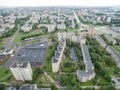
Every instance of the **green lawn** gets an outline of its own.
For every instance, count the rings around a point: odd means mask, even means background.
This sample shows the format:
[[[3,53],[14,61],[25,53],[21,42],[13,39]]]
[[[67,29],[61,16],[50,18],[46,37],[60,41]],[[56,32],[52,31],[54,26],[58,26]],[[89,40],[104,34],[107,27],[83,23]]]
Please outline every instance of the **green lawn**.
[[[41,30],[33,30],[28,33],[22,33],[20,32],[15,39],[14,42],[20,42],[21,41],[21,37],[25,37],[37,34],[41,33]]]
[[[50,73],[49,74],[55,81],[59,78],[57,77],[60,77],[60,74]]]
[[[80,29],[76,28],[72,28],[74,29],[70,28],[66,28],[67,31],[69,32],[74,31],[78,31]]]
[[[91,81],[84,82],[80,82],[80,85],[83,86],[90,86],[95,85],[93,80],[89,80]]]
[[[113,45],[113,49],[114,47],[119,53],[120,55],[120,46],[118,45]]]
[[[38,78],[36,83],[41,84],[50,84],[50,82],[47,77],[43,74],[41,74]]]
[[[52,72],[52,55],[53,57],[56,49],[57,49],[58,43],[57,42],[54,44],[49,46],[48,49],[45,60],[45,62],[42,68],[43,68],[43,70],[48,72]]]
[[[0,79],[1,79],[9,74],[11,74],[11,72],[9,68],[2,68],[1,66],[0,71]]]
[[[106,51],[104,48],[100,47],[100,46],[96,40],[92,38],[88,38],[87,41],[87,43],[89,51],[91,58],[92,61],[95,67],[95,71],[96,75],[95,78],[97,81],[99,77],[100,79],[98,83],[98,85],[103,85],[101,86],[106,85],[111,85],[111,76],[113,75],[118,76],[120,75],[119,71],[120,73],[120,70],[116,65],[114,58],[107,52]]]
[[[67,40],[65,51],[64,53],[65,57],[62,64],[61,65],[61,72],[70,72],[68,73],[77,72],[75,71],[79,69],[84,70],[84,63],[81,50],[79,43],[73,42],[69,40]],[[77,63],[76,61],[72,61],[71,56],[71,54],[70,49],[73,48],[75,52],[78,59]]]
[[[6,78],[0,81],[1,82],[8,82],[8,83],[12,81],[13,79],[14,81],[14,77],[15,76],[11,75]]]
[[[71,56],[70,52],[70,48],[68,47],[66,47],[65,52],[65,57],[62,64],[61,65],[61,70],[59,71],[64,72],[68,72],[69,73],[76,72],[76,71],[78,68],[78,64],[75,62],[73,62],[70,56]]]

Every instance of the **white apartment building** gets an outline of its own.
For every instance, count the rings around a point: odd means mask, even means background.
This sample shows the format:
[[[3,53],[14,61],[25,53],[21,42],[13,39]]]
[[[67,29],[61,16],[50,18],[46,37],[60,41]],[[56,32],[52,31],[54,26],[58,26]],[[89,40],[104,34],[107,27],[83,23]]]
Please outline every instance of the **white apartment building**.
[[[60,29],[64,30],[66,28],[65,24],[59,24],[58,23],[57,28]]]
[[[39,28],[42,26],[44,26],[48,28],[48,32],[51,32],[55,30],[56,25],[54,24],[39,24],[38,27]]]
[[[107,22],[111,22],[112,17],[107,17],[106,20]]]
[[[81,35],[77,35],[73,32],[58,32],[58,41],[61,41],[64,37],[64,39],[68,39],[74,42],[79,42],[77,43],[81,42],[79,43],[84,44],[86,43],[86,39],[82,36]]]
[[[108,34],[104,34],[104,36],[106,39],[114,44],[118,43],[117,42],[113,37]]]
[[[84,62],[85,66],[85,71],[79,70],[77,70],[77,77],[80,82],[87,82],[89,80],[93,79],[95,77],[94,66],[92,63],[89,53],[87,46],[85,44],[81,44],[81,46],[83,57]]]
[[[27,80],[32,80],[32,75],[33,75],[30,63],[26,63],[16,62],[10,66],[10,69],[16,80],[26,81]]]
[[[26,22],[26,24],[22,26],[21,25],[21,30],[23,30],[25,32],[32,30],[32,25],[33,27],[32,23],[31,25],[27,23],[29,22]]]
[[[94,37],[98,42],[100,45],[100,46],[105,48],[107,45],[103,39],[98,35],[95,35]]]
[[[56,73],[57,72],[59,71],[59,67],[63,57],[65,48],[66,46],[66,39],[61,39],[63,40],[59,41],[59,44],[56,51],[55,50],[55,54],[52,58],[52,72]]]
[[[58,32],[58,41],[61,41],[62,39],[66,39],[67,35],[67,33],[65,32]]]
[[[108,53],[112,55],[112,56],[115,60],[117,67],[120,68],[120,57],[119,52],[115,50],[112,46],[107,46],[106,50]]]

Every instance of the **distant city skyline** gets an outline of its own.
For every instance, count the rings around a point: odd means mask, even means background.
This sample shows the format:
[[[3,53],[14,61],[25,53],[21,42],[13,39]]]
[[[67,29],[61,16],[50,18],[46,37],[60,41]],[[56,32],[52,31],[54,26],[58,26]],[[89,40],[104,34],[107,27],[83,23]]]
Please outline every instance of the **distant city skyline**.
[[[34,6],[32,7],[37,6],[78,6],[93,7],[97,7],[95,6],[99,7],[112,6],[119,6],[120,4],[120,0],[0,0],[0,6],[9,6],[7,7],[11,6],[9,7],[14,6],[12,7],[16,6],[20,7],[21,6],[29,6],[27,7],[32,6]]]

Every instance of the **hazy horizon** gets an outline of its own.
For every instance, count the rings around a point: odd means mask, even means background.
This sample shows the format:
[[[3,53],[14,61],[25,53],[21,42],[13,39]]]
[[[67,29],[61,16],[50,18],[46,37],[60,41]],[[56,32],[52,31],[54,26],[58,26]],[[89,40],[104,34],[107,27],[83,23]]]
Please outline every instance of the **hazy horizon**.
[[[118,6],[120,5],[120,1],[118,0],[114,1],[116,0],[78,0],[80,1],[76,0],[43,0],[45,1],[41,0],[43,1],[28,0],[30,1],[26,0],[0,0],[0,7],[39,7],[43,6],[41,7],[48,6],[69,6],[84,7],[107,7],[114,6]]]

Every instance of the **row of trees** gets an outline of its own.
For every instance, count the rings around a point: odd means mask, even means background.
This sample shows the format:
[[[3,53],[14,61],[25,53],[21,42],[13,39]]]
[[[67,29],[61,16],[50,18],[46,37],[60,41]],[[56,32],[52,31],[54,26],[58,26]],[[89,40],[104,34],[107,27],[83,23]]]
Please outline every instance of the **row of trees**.
[[[18,17],[15,21],[16,24],[20,24],[20,26],[23,26],[27,20],[28,21],[30,18],[30,16],[26,16],[28,17],[18,19]]]
[[[69,84],[66,88],[66,90],[96,90],[95,88],[84,88],[84,89],[80,87],[82,86],[78,85],[77,85],[74,87],[70,85]],[[118,90],[113,86],[108,86],[104,87],[101,87],[98,89],[97,90]]]
[[[74,49],[75,52],[78,59],[78,67],[83,70],[84,70],[85,67],[84,66],[83,58],[81,48],[79,43],[73,42],[69,40],[67,40],[67,46]]]
[[[64,72],[71,72],[69,73],[74,72],[75,72],[77,68],[78,68],[76,63],[72,61],[70,51],[70,46],[69,48],[66,44],[67,48],[66,46],[64,54],[65,56],[64,61],[61,69],[63,73]]]
[[[108,44],[106,45],[113,45],[112,41],[108,41],[103,34],[102,36],[101,34],[102,39]]]
[[[21,37],[21,40],[24,40],[28,38],[41,36],[42,34],[43,33],[38,33],[40,34],[37,34],[26,36]]]
[[[96,75],[96,77],[102,78],[106,81],[104,82],[99,82],[98,85],[109,85],[111,81],[110,73],[111,75],[111,73],[114,74],[119,74],[119,73],[115,71],[119,69],[117,68],[115,63],[112,57],[110,56],[112,55],[110,55],[106,52],[104,48],[100,47],[98,43],[95,39],[87,37],[87,44],[89,48],[89,52],[93,63],[94,63]],[[114,67],[115,70],[108,72],[109,71],[105,68],[109,68],[110,70],[110,67]]]
[[[35,70],[33,72],[33,82],[35,83],[37,80],[39,76],[39,75],[43,74],[43,70],[39,67],[35,68]]]
[[[16,23],[14,28],[7,31],[3,33],[2,34],[1,36],[0,34],[0,39],[1,39],[12,36],[16,31],[17,30],[17,26]]]
[[[53,71],[52,70],[52,64],[51,66],[52,60],[52,55],[53,57],[56,49],[57,49],[58,43],[59,42],[54,42],[54,44],[49,46],[48,49],[47,55],[46,56],[45,63],[43,67],[43,70],[49,72]]]

